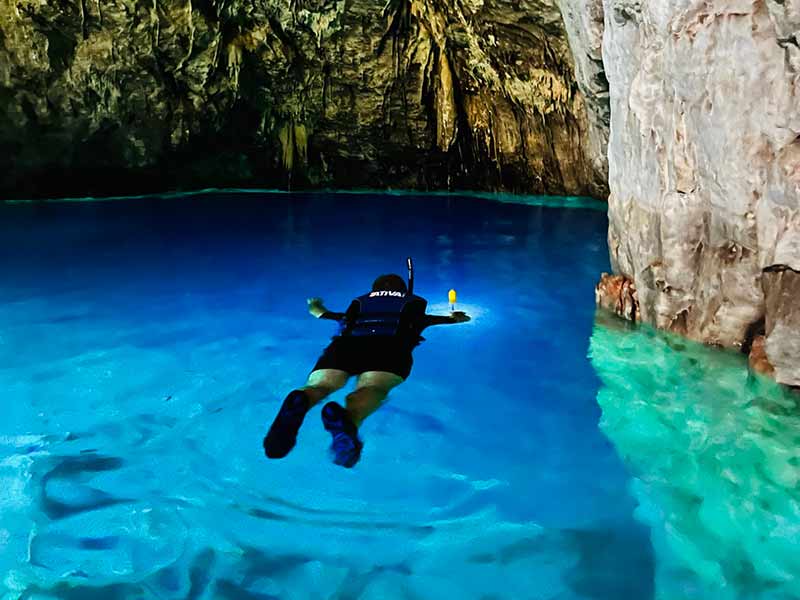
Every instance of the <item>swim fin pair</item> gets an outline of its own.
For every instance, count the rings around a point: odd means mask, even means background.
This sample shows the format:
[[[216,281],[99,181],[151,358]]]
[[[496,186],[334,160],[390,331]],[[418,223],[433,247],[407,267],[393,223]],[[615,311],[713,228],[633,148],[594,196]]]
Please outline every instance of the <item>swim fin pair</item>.
[[[285,457],[295,445],[298,432],[310,407],[310,400],[302,390],[294,390],[285,399],[263,442],[265,454],[268,458],[277,459]],[[322,409],[323,426],[333,436],[331,450],[334,457],[334,463],[348,468],[352,467],[359,461],[363,444],[359,438],[357,428],[343,407],[334,402],[329,402]]]

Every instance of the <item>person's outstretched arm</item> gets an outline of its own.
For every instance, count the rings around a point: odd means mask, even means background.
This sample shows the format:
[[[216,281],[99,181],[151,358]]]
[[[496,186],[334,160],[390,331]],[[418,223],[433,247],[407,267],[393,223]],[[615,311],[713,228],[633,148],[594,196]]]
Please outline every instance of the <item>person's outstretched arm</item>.
[[[325,307],[321,298],[314,297],[307,300],[308,308],[310,314],[317,318],[327,319],[340,321],[347,317],[347,313],[335,312],[329,310]]]
[[[449,316],[443,315],[433,315],[425,314],[423,317],[423,323],[424,327],[442,324],[451,324],[467,322],[472,319],[467,314],[462,311],[453,311]]]

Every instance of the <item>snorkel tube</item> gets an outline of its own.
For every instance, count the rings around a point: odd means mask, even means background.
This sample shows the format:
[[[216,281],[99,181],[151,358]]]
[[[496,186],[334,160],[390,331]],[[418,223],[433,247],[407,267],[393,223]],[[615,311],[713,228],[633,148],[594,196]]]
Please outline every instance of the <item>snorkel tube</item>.
[[[407,257],[408,278],[407,291],[407,296],[413,296],[414,280],[414,272],[413,261],[411,257]],[[455,289],[450,289],[448,293],[448,300],[451,312],[455,311],[455,306],[457,298],[456,291]]]
[[[408,274],[408,278],[407,293],[409,296],[413,295],[414,277],[413,265],[413,261],[411,257],[408,257],[407,260]]]

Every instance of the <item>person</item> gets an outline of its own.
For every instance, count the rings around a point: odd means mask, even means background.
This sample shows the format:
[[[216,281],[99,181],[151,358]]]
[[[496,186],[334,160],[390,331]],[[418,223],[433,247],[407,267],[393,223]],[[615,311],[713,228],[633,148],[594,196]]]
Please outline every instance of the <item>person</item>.
[[[471,320],[464,312],[454,311],[449,315],[426,315],[427,301],[409,291],[403,278],[395,274],[380,275],[373,283],[371,291],[353,300],[345,313],[330,312],[319,298],[308,298],[308,311],[317,318],[339,321],[339,330],[316,362],[304,387],[290,391],[262,443],[267,458],[278,459],[285,457],[295,445],[298,432],[308,411],[326,397],[345,386],[351,376],[357,376],[356,388],[346,397],[345,408],[332,400],[322,408],[323,427],[332,435],[331,449],[336,464],[350,468],[360,460],[363,444],[357,433],[364,420],[382,405],[390,391],[408,378],[412,368],[412,351],[423,339],[421,332],[431,325],[461,323]]]

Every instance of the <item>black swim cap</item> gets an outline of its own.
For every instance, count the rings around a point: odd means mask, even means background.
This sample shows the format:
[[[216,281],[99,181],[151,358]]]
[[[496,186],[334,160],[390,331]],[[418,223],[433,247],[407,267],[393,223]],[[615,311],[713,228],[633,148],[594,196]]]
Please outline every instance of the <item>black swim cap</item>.
[[[372,291],[393,291],[405,294],[407,293],[407,288],[406,283],[402,277],[396,274],[386,274],[378,277],[372,284]]]

